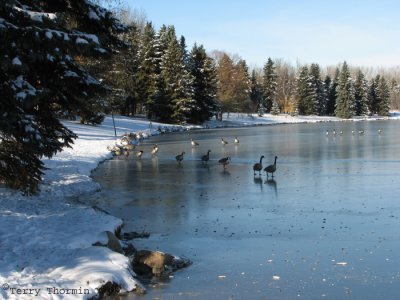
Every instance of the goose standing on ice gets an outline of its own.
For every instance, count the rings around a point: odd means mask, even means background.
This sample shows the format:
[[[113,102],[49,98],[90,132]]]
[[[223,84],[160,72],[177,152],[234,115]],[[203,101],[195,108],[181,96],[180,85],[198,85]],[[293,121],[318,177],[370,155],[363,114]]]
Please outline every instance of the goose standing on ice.
[[[141,158],[143,154],[143,150],[140,150],[136,155],[137,158],[140,159],[141,159]]]
[[[268,166],[263,170],[267,173],[267,177],[268,177],[268,173],[272,173],[272,177],[274,177],[274,175],[273,175],[276,170],[276,162],[278,157],[276,155],[275,158],[274,164]]]
[[[199,143],[195,141],[192,139],[191,138],[191,143],[192,147],[200,146],[199,145]]]
[[[178,155],[175,157],[178,163],[179,163],[180,165],[183,160],[185,152],[182,152],[182,153]]]
[[[221,158],[218,162],[218,163],[223,165],[224,169],[226,168],[226,165],[228,165],[231,159],[230,157],[224,157],[226,158]]]
[[[153,148],[151,152],[152,156],[156,156],[158,152],[159,148],[158,150],[158,145],[156,144]]]
[[[260,172],[259,173],[259,175],[261,175],[262,165],[262,161],[264,157],[264,156],[263,154],[260,158],[260,162],[259,163],[255,163],[253,166],[254,175],[256,175],[256,171]]]
[[[209,159],[209,155],[211,151],[212,150],[208,150],[207,154],[206,154],[201,157],[202,162],[204,163],[208,163]]]
[[[234,142],[235,144],[239,144],[239,139],[236,137],[235,136]]]
[[[221,144],[225,146],[225,145],[229,143],[226,141],[222,138],[221,139]]]
[[[378,134],[381,134],[382,130],[380,129],[378,129]]]

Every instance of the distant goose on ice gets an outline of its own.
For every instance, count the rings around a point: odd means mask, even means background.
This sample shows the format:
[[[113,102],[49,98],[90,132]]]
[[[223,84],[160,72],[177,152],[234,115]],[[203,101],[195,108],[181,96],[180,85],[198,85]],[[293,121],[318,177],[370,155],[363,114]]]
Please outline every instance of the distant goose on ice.
[[[191,143],[192,147],[199,146],[199,143],[195,141],[192,139],[191,138]]]
[[[140,150],[136,155],[137,158],[140,159],[141,159],[141,158],[143,154],[143,150]]]
[[[227,140],[226,142],[222,137],[221,140],[222,145],[224,145],[228,144]]]
[[[201,158],[202,162],[205,163],[203,162],[207,163],[209,160],[209,155],[211,151],[212,150],[208,150],[207,154],[203,155]]]
[[[341,134],[339,135],[343,135],[343,131],[341,129],[339,133]]]
[[[230,157],[224,157],[226,158],[221,158],[218,162],[218,163],[223,165],[224,169],[226,168],[226,165],[228,165],[231,159]]]
[[[239,144],[239,139],[236,137],[235,136],[234,142],[235,144]]]
[[[159,148],[158,150],[158,145],[156,144],[153,148],[151,152],[152,156],[153,156],[157,155]]]
[[[353,136],[355,133],[355,131],[354,130],[351,131],[352,133]]]
[[[337,135],[335,128],[333,131],[333,135],[336,136],[336,133]]]
[[[259,175],[261,175],[262,165],[262,161],[264,157],[264,156],[263,154],[260,158],[260,162],[259,163],[255,163],[253,166],[254,175],[256,175],[256,171],[260,172],[259,173]]]
[[[325,135],[328,136],[329,136],[329,131],[327,130]]]
[[[272,177],[274,177],[274,175],[273,175],[276,170],[276,162],[278,157],[276,155],[275,158],[274,164],[268,166],[263,170],[267,173],[267,177],[268,177],[268,173],[272,173]]]
[[[362,135],[365,133],[364,130],[359,130],[359,134]]]
[[[378,134],[381,134],[382,130],[380,129],[378,129]]]
[[[182,153],[178,155],[175,157],[178,163],[180,164],[183,160],[185,152],[182,152]]]

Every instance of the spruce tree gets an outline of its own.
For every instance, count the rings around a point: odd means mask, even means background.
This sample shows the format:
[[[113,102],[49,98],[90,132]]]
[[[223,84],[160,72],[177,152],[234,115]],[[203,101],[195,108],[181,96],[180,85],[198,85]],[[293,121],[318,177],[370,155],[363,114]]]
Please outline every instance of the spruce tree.
[[[389,86],[384,76],[381,76],[379,80],[378,86],[377,97],[378,100],[377,105],[377,111],[378,115],[383,116],[389,116],[389,111],[390,107],[389,102],[390,104],[390,91]]]
[[[169,43],[165,51],[161,57],[160,67],[161,71],[161,76],[164,81],[165,92],[166,94],[166,99],[169,105],[169,110],[172,114],[166,119],[160,119],[160,121],[173,122],[182,124],[187,122],[193,110],[200,110],[193,98],[193,78],[187,69],[184,60],[183,54],[179,43],[177,39],[170,36]],[[159,105],[156,101],[155,106]]]
[[[322,83],[320,72],[320,68],[318,64],[311,64],[309,74],[310,78],[311,88],[312,91],[310,96],[310,100],[312,104],[313,109],[313,114],[320,115],[321,115],[325,114],[326,108],[326,94],[325,94],[323,82]]]
[[[312,87],[311,79],[310,79],[308,67],[303,65],[300,70],[297,80],[297,87],[296,91],[297,95],[297,106],[298,114],[305,115],[309,115],[314,113],[314,104],[313,97],[316,91]]]
[[[274,63],[271,58],[268,58],[268,60],[263,69],[263,106],[266,111],[266,112],[270,112],[271,108],[272,108],[272,104],[275,99],[276,95],[277,81],[277,75],[275,71],[275,68]]]
[[[262,101],[262,86],[258,79],[256,71],[253,68],[250,82],[251,80],[251,86],[250,99],[252,104],[252,108],[253,113],[258,111]]]
[[[375,78],[371,79],[370,82],[368,89],[367,100],[368,104],[368,108],[371,114],[377,114],[378,112],[378,92],[380,77],[379,73]]]
[[[121,45],[116,35],[126,29],[113,17],[110,12],[90,2],[82,0],[71,1],[51,0],[46,1],[4,0],[0,2],[0,116],[0,182],[28,193],[36,193],[44,168],[40,159],[44,156],[51,157],[65,147],[71,147],[76,135],[59,121],[58,116],[84,113],[89,117],[93,116],[92,108],[97,105],[101,105],[99,96],[107,92],[102,84],[85,70],[79,63],[79,57],[108,55],[112,47]]]
[[[189,55],[189,71],[193,78],[193,98],[196,103],[195,109],[191,112],[189,121],[192,123],[199,124],[211,118],[215,114],[217,109],[216,96],[217,88],[216,69],[213,60],[207,56],[205,49],[202,45],[198,46],[195,43]]]
[[[160,72],[159,67],[159,62],[156,51],[157,51],[156,44],[156,34],[152,23],[148,22],[145,26],[140,39],[137,53],[138,65],[137,72],[135,76],[137,84],[135,88],[138,98],[146,104],[147,108],[147,116],[151,119],[155,116],[154,105],[154,99],[159,99],[162,88],[162,84],[158,77]]]
[[[341,70],[338,84],[337,89],[337,100],[335,112],[335,116],[342,118],[351,118],[354,114],[354,108],[355,102],[354,89],[352,80],[348,66],[346,62],[344,62]]]
[[[271,110],[271,114],[276,115],[278,115],[280,113],[280,109],[278,104],[276,100],[274,100],[273,103]]]
[[[326,76],[325,83],[325,90],[327,99],[326,108],[325,114],[330,116],[335,114],[335,110],[336,104],[337,94],[336,90],[338,85],[340,72],[338,67],[337,69],[336,67],[334,78],[332,80],[329,75]]]
[[[355,106],[355,115],[358,116],[363,116],[368,115],[368,109],[367,96],[368,90],[367,81],[362,71],[358,70],[354,84]]]

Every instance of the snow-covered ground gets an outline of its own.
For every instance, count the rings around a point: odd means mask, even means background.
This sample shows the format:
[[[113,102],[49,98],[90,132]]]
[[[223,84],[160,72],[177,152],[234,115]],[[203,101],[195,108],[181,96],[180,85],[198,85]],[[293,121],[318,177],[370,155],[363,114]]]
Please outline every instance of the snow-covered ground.
[[[91,171],[102,161],[111,157],[106,146],[114,144],[116,140],[111,118],[107,117],[101,126],[84,126],[72,121],[63,123],[79,135],[72,149],[67,149],[49,160],[45,160],[45,165],[50,169],[46,171],[39,195],[26,197],[17,192],[4,188],[0,188],[0,297],[7,299],[86,299],[96,295],[98,288],[108,281],[120,284],[124,291],[130,291],[141,284],[132,277],[133,273],[130,268],[128,258],[105,247],[91,246],[98,241],[104,245],[107,241],[106,231],[114,232],[123,222],[119,219],[73,201],[99,190],[100,186],[90,178]],[[286,115],[273,116],[267,114],[262,117],[234,113],[229,116],[225,115],[223,122],[212,120],[206,123],[205,127],[227,127],[287,123],[334,121],[341,120],[334,117],[302,116],[294,117]],[[180,127],[150,122],[144,119],[117,117],[115,119],[118,137],[126,132],[142,132],[145,137],[160,133],[158,129],[172,128],[179,129]],[[390,119],[400,119],[400,113],[392,113]],[[189,129],[197,126],[185,126]]]

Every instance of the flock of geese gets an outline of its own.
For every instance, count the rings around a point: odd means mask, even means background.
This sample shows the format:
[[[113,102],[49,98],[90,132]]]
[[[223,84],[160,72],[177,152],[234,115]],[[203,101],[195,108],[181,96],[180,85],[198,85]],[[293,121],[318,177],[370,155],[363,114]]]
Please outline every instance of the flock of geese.
[[[125,134],[112,146],[108,146],[107,148],[113,155],[118,157],[123,156],[128,157],[135,148],[135,144],[137,144],[138,140],[136,134],[131,133],[129,134]],[[270,172],[273,178],[275,173],[276,169],[277,156],[275,156],[274,163],[268,166],[263,169],[262,160],[264,159],[264,155],[262,155],[259,162],[253,165],[254,176],[256,176],[256,171],[261,177],[261,171],[264,170],[268,177]],[[225,171],[227,165],[231,162],[231,157],[227,156],[222,158],[218,160],[218,163],[223,166]],[[210,159],[210,154],[211,150],[208,150],[205,155],[201,156],[201,160],[203,164],[207,164]],[[184,159],[185,152],[183,150],[181,153],[175,156],[175,158],[179,165]],[[152,157],[156,157],[159,150],[159,148],[157,144],[152,147],[151,153]],[[136,152],[136,158],[141,159],[144,153],[143,149]],[[190,142],[192,147],[198,147],[200,144],[192,138]],[[229,142],[221,138],[221,142],[222,146],[226,146]],[[239,139],[235,136],[233,143],[236,145],[240,143]]]
[[[333,129],[331,134],[329,130],[326,130],[325,136],[326,134],[327,138],[329,135],[335,136],[339,134],[340,136],[344,134],[343,130],[341,130],[338,132],[334,129]],[[365,131],[363,130],[358,130],[358,134],[360,135],[364,135],[365,133]],[[353,130],[351,132],[352,135],[355,135],[357,131]],[[383,130],[379,129],[377,131],[379,135],[380,133],[381,135],[382,131]]]

